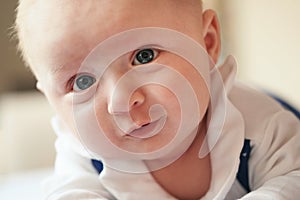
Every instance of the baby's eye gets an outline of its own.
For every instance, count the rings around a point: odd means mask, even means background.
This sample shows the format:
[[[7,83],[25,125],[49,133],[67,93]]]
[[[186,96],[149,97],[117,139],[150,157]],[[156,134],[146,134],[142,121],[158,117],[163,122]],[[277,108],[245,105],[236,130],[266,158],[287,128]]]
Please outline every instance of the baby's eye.
[[[156,57],[158,53],[156,50],[150,49],[144,49],[140,50],[136,53],[132,64],[135,65],[147,64],[148,63],[154,60]]]
[[[85,90],[92,86],[96,81],[96,79],[92,76],[85,74],[81,75],[79,75],[75,78],[73,86],[73,90],[76,91],[80,91]]]

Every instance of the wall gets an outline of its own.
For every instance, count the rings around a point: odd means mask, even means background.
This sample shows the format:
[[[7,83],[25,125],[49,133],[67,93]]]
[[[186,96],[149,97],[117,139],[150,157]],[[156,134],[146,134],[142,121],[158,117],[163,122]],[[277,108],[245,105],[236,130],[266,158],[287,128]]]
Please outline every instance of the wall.
[[[299,58],[300,48],[300,1],[294,0],[266,0],[262,1],[256,0],[227,0],[225,1],[216,1],[220,4],[221,10],[222,25],[224,32],[224,54],[232,53],[237,58],[239,65],[239,78],[256,87],[266,89],[283,97],[295,105],[300,109],[300,94],[299,90],[300,84],[300,62]]]
[[[13,24],[14,24],[14,15],[15,15],[14,11],[17,5],[17,0],[10,0],[8,1],[1,1],[0,12],[0,94],[7,91],[16,90],[20,91],[21,90],[26,90],[34,88],[35,82],[34,78],[29,70],[25,68],[21,60],[17,54],[16,47],[16,41],[13,40],[11,36]]]

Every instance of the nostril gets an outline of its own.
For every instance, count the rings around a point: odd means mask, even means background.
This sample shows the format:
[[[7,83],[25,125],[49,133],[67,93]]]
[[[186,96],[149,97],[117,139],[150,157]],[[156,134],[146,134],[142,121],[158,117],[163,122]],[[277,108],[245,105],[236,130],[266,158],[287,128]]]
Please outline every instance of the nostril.
[[[131,108],[133,108],[137,107],[142,104],[142,101],[138,100],[136,100],[131,103]]]
[[[133,105],[135,106],[138,105],[138,101],[134,101]]]
[[[139,90],[138,90],[134,92],[131,97],[130,101],[130,105],[133,109],[133,107],[137,107],[141,105],[142,105],[145,100],[145,97],[143,93]]]

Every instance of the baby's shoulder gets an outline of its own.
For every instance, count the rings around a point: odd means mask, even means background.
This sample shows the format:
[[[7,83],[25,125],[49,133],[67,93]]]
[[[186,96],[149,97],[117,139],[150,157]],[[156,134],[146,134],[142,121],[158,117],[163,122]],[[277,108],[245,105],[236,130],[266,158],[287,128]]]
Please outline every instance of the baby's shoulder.
[[[247,139],[260,141],[264,135],[269,124],[273,117],[277,115],[277,113],[284,111],[284,108],[275,100],[267,94],[265,92],[257,90],[245,85],[240,83],[235,83],[228,95],[230,100],[234,106],[238,109],[243,117],[245,124],[245,136]]]

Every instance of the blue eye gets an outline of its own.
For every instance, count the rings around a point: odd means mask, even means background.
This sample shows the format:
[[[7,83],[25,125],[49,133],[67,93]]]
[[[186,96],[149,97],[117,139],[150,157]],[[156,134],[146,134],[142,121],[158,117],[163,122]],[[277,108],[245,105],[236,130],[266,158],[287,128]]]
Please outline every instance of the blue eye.
[[[133,63],[135,65],[145,64],[149,63],[155,59],[158,53],[156,50],[150,49],[143,49],[139,51],[138,51],[135,56]]]
[[[96,81],[97,80],[93,77],[89,75],[83,74],[85,75],[80,75],[76,77],[74,82],[73,89],[75,91],[80,91],[85,90],[92,86]]]

